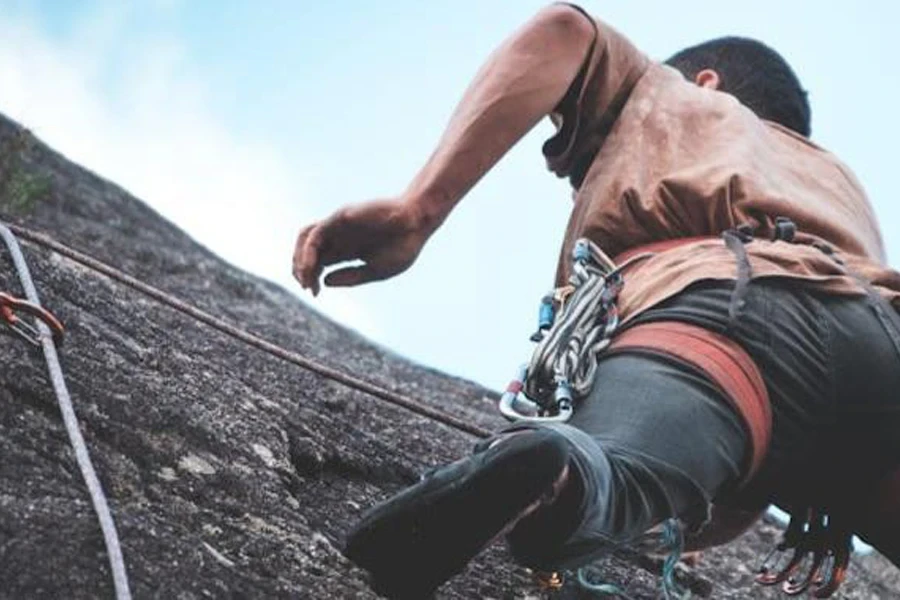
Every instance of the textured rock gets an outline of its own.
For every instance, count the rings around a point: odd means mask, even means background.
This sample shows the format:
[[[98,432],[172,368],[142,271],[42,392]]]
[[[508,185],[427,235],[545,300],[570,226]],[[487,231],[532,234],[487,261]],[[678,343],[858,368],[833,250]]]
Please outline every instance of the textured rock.
[[[472,436],[330,380],[224,334],[133,289],[31,242],[24,247],[43,300],[68,327],[62,358],[82,428],[117,521],[135,598],[372,598],[364,577],[339,552],[343,535],[363,510],[415,479],[420,471],[465,454],[476,440]],[[32,197],[16,196],[0,182],[0,217],[49,235],[243,329],[324,364],[361,377],[487,429],[501,424],[493,410],[496,393],[405,360],[317,314],[288,292],[226,264],[127,193],[35,142],[15,164],[0,161],[0,180],[14,168],[33,178]],[[0,591],[2,598],[111,598],[112,586],[100,531],[67,441],[40,354],[14,337],[0,336]],[[777,596],[751,585],[753,566],[779,533],[776,526],[765,522],[728,547],[707,552],[697,567],[682,569],[682,577],[697,595],[718,598],[768,598]],[[500,547],[495,547],[439,592],[441,598],[543,598],[524,570],[511,564]],[[856,558],[843,598],[891,598],[900,583],[897,571],[878,555]],[[659,596],[653,561],[626,555],[602,560],[601,573],[637,599]],[[22,294],[5,254],[0,269],[0,289]],[[0,117],[0,140],[18,135],[18,125]],[[570,584],[557,597],[579,597]]]

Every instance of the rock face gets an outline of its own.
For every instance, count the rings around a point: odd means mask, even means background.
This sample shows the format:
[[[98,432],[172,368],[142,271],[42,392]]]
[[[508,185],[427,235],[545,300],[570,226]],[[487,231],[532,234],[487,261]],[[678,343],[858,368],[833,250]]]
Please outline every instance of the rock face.
[[[43,301],[68,327],[61,355],[78,417],[118,526],[135,598],[374,598],[361,573],[339,551],[344,534],[364,509],[414,480],[422,470],[466,454],[477,438],[307,370],[223,333],[128,286],[35,243],[22,243]],[[0,160],[0,218],[48,235],[242,329],[323,364],[357,376],[488,430],[502,424],[493,409],[496,393],[399,358],[313,311],[288,292],[229,266],[119,188],[32,140],[29,144],[0,146],[17,155]],[[64,430],[40,353],[15,337],[0,337],[0,598],[112,598],[112,584],[101,534]],[[715,598],[765,598],[778,596],[751,584],[753,567],[778,534],[778,527],[766,521],[729,546],[705,553],[698,567],[682,569],[682,578],[697,595]],[[438,593],[441,598],[542,598],[545,594],[496,546]],[[879,556],[856,557],[844,598],[892,598],[900,588],[898,572]],[[603,576],[637,598],[657,598],[658,581],[643,560],[621,555],[601,561]],[[23,295],[5,252],[0,267],[0,290]],[[0,117],[0,140],[23,139],[19,125]],[[556,597],[580,597],[570,583]]]

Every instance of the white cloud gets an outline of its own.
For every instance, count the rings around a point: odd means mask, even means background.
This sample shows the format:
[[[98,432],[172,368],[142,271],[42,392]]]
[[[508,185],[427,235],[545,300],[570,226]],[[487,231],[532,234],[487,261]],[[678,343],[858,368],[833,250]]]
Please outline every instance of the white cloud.
[[[73,159],[128,189],[221,256],[239,266],[296,290],[289,268],[295,232],[312,217],[302,199],[311,197],[308,180],[295,170],[296,157],[284,158],[272,144],[235,134],[213,110],[212,93],[199,70],[189,63],[179,42],[164,32],[141,32],[139,37],[126,28],[127,11],[113,4],[84,16],[67,36],[50,36],[32,15],[7,16],[0,24],[0,111],[26,125],[41,139]],[[331,294],[315,303],[319,309],[375,338],[379,332],[367,310],[344,295]]]

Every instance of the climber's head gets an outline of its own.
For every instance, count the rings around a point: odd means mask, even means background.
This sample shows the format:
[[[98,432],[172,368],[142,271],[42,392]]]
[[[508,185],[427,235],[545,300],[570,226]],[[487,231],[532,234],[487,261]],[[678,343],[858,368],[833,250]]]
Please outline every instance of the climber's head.
[[[771,48],[756,40],[738,37],[723,37],[684,49],[667,60],[667,64],[677,69],[687,78],[702,86],[716,89],[733,95],[761,118],[774,121],[808,138],[811,130],[811,115],[806,93],[793,70],[781,55]]]

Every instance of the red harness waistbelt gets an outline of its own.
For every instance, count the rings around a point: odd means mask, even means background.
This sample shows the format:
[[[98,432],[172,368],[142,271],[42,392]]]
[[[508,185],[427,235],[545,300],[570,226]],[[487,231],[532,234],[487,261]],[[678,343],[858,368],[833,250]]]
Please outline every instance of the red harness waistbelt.
[[[756,473],[766,454],[771,436],[772,422],[771,409],[767,392],[761,373],[750,355],[737,343],[726,337],[698,326],[676,321],[661,321],[641,324],[625,330],[615,337],[607,351],[614,353],[625,351],[637,351],[660,355],[686,364],[702,373],[721,390],[742,419],[749,435],[751,445],[749,467],[744,479],[748,480]]]

